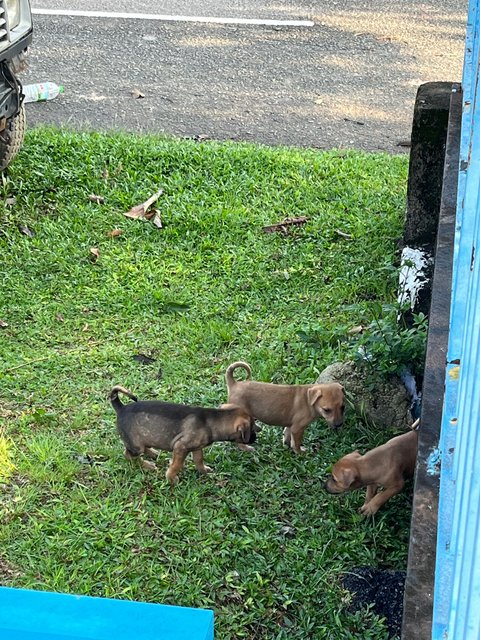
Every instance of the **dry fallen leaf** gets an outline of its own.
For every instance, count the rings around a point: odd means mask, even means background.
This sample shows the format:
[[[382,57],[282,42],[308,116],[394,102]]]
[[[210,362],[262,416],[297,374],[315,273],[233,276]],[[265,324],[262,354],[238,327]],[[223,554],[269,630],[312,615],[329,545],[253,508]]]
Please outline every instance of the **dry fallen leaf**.
[[[59,322],[64,322],[64,316],[60,313],[56,315],[56,320]]]
[[[102,204],[105,202],[105,198],[103,196],[92,194],[91,193],[88,197],[88,199],[92,202],[100,204]]]
[[[117,228],[112,230],[107,233],[108,236],[113,238],[122,235],[123,231],[120,229]]]
[[[2,320],[0,320],[0,328],[6,328],[8,327],[8,323]]]
[[[132,97],[139,99],[140,98],[144,98],[145,96],[146,95],[139,90],[140,89],[134,88],[131,93]]]
[[[154,217],[152,221],[154,225],[158,228],[162,228],[162,222],[160,216],[158,212],[156,212]]]
[[[282,222],[278,223],[272,225],[264,226],[262,230],[266,233],[280,232],[285,235],[289,234],[288,233],[288,227],[294,226],[298,226],[302,225],[306,223],[308,219],[306,216],[301,216],[294,218],[285,218]]]
[[[145,218],[150,221],[156,226],[159,228],[162,228],[162,224],[161,220],[160,215],[157,209],[153,209],[145,214]]]
[[[95,247],[91,247],[90,250],[91,255],[92,253],[92,261],[95,262],[97,261],[100,256],[100,254],[99,249]]]
[[[8,197],[7,199],[6,197],[5,204],[7,206],[14,206],[16,203],[16,197]]]
[[[155,203],[162,194],[164,190],[160,189],[159,191],[152,195],[149,199],[142,203],[133,207],[127,212],[124,213],[125,216],[135,219],[145,218],[147,211],[151,205]],[[158,225],[157,221],[154,220],[154,224]],[[158,218],[159,221],[159,215]],[[160,224],[161,227],[161,221]]]

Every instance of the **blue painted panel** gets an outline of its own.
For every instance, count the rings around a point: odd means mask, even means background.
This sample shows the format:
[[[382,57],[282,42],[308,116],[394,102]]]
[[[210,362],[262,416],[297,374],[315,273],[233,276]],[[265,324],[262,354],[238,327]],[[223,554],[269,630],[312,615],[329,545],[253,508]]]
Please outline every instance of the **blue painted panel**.
[[[0,638],[11,640],[189,640],[213,640],[213,611],[206,610],[129,601],[0,587]]]
[[[480,372],[480,129],[479,125],[480,105],[479,71],[480,49],[480,0],[470,0],[462,84],[463,92],[463,106],[451,308],[451,319],[446,373],[445,394],[440,438],[441,466],[436,569],[432,639],[437,640],[480,640],[480,394],[479,390]]]

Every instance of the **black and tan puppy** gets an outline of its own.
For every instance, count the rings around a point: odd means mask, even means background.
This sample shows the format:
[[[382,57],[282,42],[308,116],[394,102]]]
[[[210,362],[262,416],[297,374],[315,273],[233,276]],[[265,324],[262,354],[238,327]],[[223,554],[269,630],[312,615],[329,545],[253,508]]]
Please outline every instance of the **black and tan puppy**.
[[[320,384],[286,385],[267,383],[250,380],[251,372],[250,366],[244,362],[234,362],[227,369],[225,374],[228,393],[228,402],[238,406],[242,406],[250,415],[266,424],[284,427],[283,442],[297,453],[304,451],[302,444],[304,433],[307,426],[319,417],[323,417],[330,426],[339,427],[343,424],[345,407],[344,388],[338,383]],[[238,368],[243,368],[247,373],[247,380],[237,381],[233,376],[233,372]]]
[[[166,476],[171,484],[178,483],[178,474],[182,469],[187,455],[191,452],[196,469],[204,474],[212,470],[203,463],[203,448],[217,441],[232,441],[247,444],[254,442],[256,438],[253,418],[242,408],[236,407],[226,409],[206,408],[156,401],[138,401],[136,396],[122,386],[114,386],[109,397],[117,416],[117,428],[120,436],[125,445],[125,456],[129,459],[139,458],[143,468],[156,469],[154,463],[143,460],[143,455],[153,458],[157,457],[157,449],[174,452]],[[123,405],[118,396],[121,392],[135,402]]]
[[[334,464],[331,474],[325,484],[325,489],[332,494],[339,494],[366,486],[366,495],[364,504],[359,511],[365,515],[374,515],[385,502],[401,491],[404,485],[405,479],[413,476],[416,462],[418,436],[415,430],[390,439],[384,444],[368,452],[363,456],[357,451],[344,456]],[[383,487],[383,491],[378,492],[379,487]]]

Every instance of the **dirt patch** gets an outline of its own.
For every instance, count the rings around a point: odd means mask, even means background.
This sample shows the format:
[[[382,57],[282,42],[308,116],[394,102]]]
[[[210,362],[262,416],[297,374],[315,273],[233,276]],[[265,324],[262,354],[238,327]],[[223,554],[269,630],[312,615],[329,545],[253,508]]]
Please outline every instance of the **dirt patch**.
[[[390,638],[400,637],[403,612],[403,601],[405,578],[405,571],[397,571],[383,570],[371,567],[356,567],[344,575],[342,581],[343,587],[352,594],[352,601],[349,608],[353,613],[368,605],[372,605],[373,611],[379,616],[385,618]]]

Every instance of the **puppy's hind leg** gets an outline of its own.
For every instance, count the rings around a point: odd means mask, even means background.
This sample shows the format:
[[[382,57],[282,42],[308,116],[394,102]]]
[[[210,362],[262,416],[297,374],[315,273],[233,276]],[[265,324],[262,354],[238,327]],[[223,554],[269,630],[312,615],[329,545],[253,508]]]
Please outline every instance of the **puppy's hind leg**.
[[[290,432],[290,445],[294,452],[298,454],[306,452],[306,449],[302,445],[304,433],[306,425],[292,425]]]
[[[141,466],[145,469],[151,470],[155,470],[157,469],[156,465],[150,462],[144,460],[140,455],[140,453],[134,453],[130,451],[126,448],[125,451],[125,457],[129,460],[133,461],[138,460]]]
[[[155,459],[158,457],[159,453],[156,449],[150,447],[146,447],[144,450],[144,454],[153,459]]]
[[[288,427],[286,427],[283,432],[283,443],[286,447],[290,447],[291,445],[291,429]]]
[[[209,473],[214,472],[212,468],[204,464],[203,451],[202,449],[192,452],[192,456],[196,469],[201,473]]]

